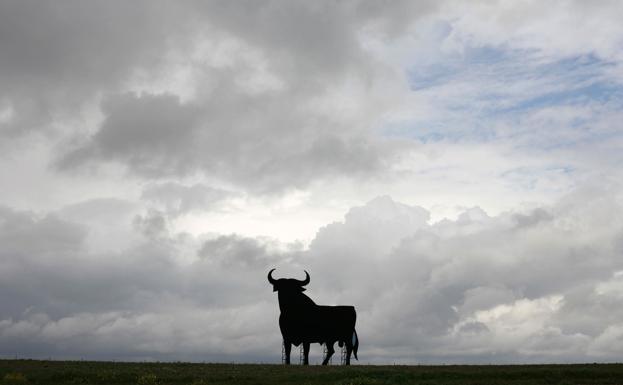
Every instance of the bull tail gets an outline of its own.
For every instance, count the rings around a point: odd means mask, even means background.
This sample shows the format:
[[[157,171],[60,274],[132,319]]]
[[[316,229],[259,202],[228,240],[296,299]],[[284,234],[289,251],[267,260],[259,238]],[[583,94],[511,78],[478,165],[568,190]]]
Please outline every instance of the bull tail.
[[[353,334],[352,338],[353,342],[353,351],[355,359],[359,360],[358,359],[357,354],[359,343],[359,341],[356,330],[354,328],[353,330]]]

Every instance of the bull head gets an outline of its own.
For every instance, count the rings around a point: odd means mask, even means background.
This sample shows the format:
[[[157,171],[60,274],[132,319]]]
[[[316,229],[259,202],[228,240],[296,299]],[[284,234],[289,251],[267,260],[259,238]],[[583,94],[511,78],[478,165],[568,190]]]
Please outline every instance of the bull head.
[[[275,279],[272,277],[272,273],[275,269],[274,268],[269,271],[268,275],[268,279],[269,283],[273,285],[273,291],[288,290],[303,291],[307,290],[303,286],[307,285],[310,281],[310,277],[307,271],[305,271],[306,277],[304,280],[299,280],[291,278],[287,278]]]

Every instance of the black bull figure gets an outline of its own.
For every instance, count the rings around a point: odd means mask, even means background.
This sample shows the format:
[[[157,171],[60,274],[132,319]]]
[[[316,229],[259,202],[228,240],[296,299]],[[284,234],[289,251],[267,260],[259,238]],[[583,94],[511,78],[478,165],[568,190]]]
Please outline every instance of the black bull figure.
[[[279,319],[279,323],[285,348],[286,364],[290,364],[291,344],[298,346],[302,343],[304,352],[304,364],[309,365],[308,355],[311,343],[327,344],[327,354],[321,365],[326,365],[335,351],[333,345],[337,341],[340,347],[346,345],[347,352],[345,365],[350,365],[350,357],[353,352],[356,360],[359,341],[355,330],[356,314],[354,306],[320,306],[315,304],[313,300],[301,292],[307,290],[303,287],[310,282],[310,275],[305,271],[306,276],[305,280],[289,279],[273,279],[272,272],[276,269],[272,269],[268,274],[268,282],[273,285],[273,290],[278,292],[279,305],[281,313]]]

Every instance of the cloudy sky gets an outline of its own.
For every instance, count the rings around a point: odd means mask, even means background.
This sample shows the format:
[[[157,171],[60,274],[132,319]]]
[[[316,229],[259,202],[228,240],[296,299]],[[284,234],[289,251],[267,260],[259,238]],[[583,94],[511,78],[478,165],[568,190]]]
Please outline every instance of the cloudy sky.
[[[359,357],[363,363],[493,363],[622,361],[623,353],[623,182],[623,3],[616,1],[304,1],[52,1],[0,0],[0,353],[1,357],[280,362],[277,300],[265,276],[274,266],[278,277],[312,275],[307,293],[320,304],[354,304],[358,311]],[[320,346],[312,347],[312,363],[320,360]]]

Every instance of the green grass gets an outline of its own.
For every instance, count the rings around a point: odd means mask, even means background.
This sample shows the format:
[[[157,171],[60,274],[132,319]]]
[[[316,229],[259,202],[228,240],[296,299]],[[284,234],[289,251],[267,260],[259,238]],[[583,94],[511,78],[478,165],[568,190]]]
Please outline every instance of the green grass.
[[[361,385],[368,384],[510,384],[623,384],[623,364],[541,365],[481,366],[355,366],[348,367],[332,366],[327,367],[315,366],[304,367],[296,365],[288,367],[280,365],[169,363],[129,363],[69,361],[0,360],[0,384],[122,384],[155,385],[180,384],[195,385],[222,384],[345,384]]]

